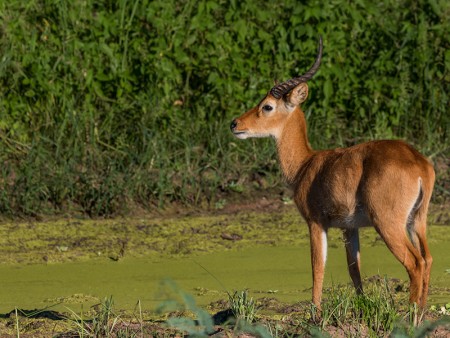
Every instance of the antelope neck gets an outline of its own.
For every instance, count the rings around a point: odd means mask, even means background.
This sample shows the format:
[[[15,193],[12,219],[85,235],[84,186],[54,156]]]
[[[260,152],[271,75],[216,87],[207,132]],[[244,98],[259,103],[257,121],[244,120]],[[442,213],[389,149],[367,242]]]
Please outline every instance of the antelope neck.
[[[307,135],[306,121],[303,113],[298,107],[291,114],[286,122],[281,134],[277,140],[277,146],[280,165],[283,173],[288,183],[292,185],[299,170],[303,162],[313,154],[313,151],[308,142]]]

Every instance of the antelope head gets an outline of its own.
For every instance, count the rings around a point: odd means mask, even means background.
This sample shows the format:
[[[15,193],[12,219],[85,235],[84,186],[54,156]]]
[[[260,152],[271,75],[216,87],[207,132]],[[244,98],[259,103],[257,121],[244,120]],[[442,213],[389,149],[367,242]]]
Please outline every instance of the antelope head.
[[[266,137],[271,136],[278,140],[287,122],[288,118],[295,109],[298,109],[299,105],[305,101],[308,95],[308,87],[306,82],[312,78],[320,66],[322,54],[322,38],[320,37],[317,57],[312,67],[304,74],[274,86],[259,104],[239,117],[233,120],[230,126],[231,130],[236,137],[243,139],[254,137]]]

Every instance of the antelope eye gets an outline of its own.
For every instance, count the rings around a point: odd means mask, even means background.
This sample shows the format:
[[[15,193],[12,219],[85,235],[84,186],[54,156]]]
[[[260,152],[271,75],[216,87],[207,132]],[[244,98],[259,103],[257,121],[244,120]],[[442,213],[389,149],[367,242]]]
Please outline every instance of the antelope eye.
[[[266,112],[269,112],[273,110],[273,107],[269,105],[264,105],[262,109]]]

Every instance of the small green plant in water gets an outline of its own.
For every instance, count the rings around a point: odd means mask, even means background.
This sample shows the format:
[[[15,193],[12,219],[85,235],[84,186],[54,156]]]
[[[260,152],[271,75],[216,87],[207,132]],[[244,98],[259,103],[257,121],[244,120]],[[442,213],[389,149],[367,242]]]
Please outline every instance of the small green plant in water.
[[[248,290],[241,291],[235,291],[233,295],[229,295],[230,308],[237,320],[243,319],[249,323],[253,322],[256,316],[257,311],[256,304],[253,298],[248,296]]]

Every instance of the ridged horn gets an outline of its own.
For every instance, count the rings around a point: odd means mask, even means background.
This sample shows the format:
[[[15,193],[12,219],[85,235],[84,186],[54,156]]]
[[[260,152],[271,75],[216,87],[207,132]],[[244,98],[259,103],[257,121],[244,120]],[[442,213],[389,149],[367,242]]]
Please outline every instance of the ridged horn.
[[[276,85],[270,90],[270,94],[277,99],[279,99],[299,84],[306,81],[310,80],[319,68],[321,62],[323,46],[322,41],[322,37],[320,36],[319,40],[318,53],[315,61],[312,67],[304,74],[298,77],[296,77]]]

